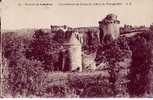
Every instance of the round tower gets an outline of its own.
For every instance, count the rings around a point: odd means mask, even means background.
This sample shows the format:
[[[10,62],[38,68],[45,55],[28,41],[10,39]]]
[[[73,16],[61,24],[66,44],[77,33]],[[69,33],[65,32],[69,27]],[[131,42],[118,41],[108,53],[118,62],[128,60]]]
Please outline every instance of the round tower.
[[[81,47],[82,49],[81,40],[81,35],[77,32],[73,32],[75,33],[72,33],[68,42],[68,43],[65,44],[69,47],[68,48],[70,60],[70,68],[71,66],[70,70],[73,71],[82,71],[82,51]]]
[[[118,20],[116,15],[114,14],[109,14],[101,21],[99,21],[99,24],[100,36],[99,35],[101,43],[103,41],[104,41],[106,36],[111,36],[112,39],[114,39],[118,38],[120,34],[119,27],[120,21]]]

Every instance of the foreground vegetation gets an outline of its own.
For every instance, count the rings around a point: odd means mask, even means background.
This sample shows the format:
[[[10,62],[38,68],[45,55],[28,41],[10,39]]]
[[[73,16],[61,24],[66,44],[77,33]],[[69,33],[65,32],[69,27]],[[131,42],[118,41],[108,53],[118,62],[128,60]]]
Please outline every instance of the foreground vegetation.
[[[32,38],[27,38],[16,33],[10,32],[2,34],[2,41],[3,49],[2,47],[3,67],[3,77],[4,79],[2,88],[3,92],[2,97],[18,97],[22,96],[27,97],[152,97],[153,95],[153,32],[151,31],[141,33],[129,38],[121,37],[115,41],[111,41],[111,39],[104,44],[98,44],[94,48],[94,43],[90,43],[86,44],[84,49],[89,51],[98,53],[95,59],[97,66],[103,63],[107,63],[107,67],[98,69],[95,71],[83,72],[79,73],[75,72],[61,72],[60,67],[61,69],[60,59],[61,55],[60,52],[56,53],[52,53],[63,47],[63,42],[65,38],[60,38],[60,40],[56,41],[55,36],[51,33],[47,32],[43,32],[42,30],[36,30]],[[119,64],[124,63],[128,60],[127,59],[132,61],[126,66]],[[97,43],[97,41],[93,39],[92,41]],[[90,50],[91,46],[95,49]]]

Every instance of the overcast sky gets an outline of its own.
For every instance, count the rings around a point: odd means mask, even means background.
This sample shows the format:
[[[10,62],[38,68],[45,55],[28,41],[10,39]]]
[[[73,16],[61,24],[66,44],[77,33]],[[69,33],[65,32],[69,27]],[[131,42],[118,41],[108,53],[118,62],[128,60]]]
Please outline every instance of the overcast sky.
[[[112,13],[117,14],[122,26],[124,24],[139,25],[145,25],[149,26],[153,21],[153,0],[82,0],[82,2],[85,3],[94,3],[99,2],[103,3],[110,2],[116,2],[123,3],[123,5],[113,6],[108,5],[94,6],[60,6],[57,4],[62,3],[74,3],[81,1],[81,0],[3,0],[2,4],[2,10],[1,14],[2,18],[2,29],[10,29],[31,28],[49,28],[51,24],[55,25],[61,25],[65,24],[69,26],[75,27],[92,26],[98,26],[98,21],[105,17],[107,14]],[[46,3],[47,1],[50,5],[52,2],[53,6],[26,6],[23,4],[28,3]],[[129,2],[133,3],[132,4],[131,6],[127,5],[124,4]],[[21,4],[21,6],[18,5]]]

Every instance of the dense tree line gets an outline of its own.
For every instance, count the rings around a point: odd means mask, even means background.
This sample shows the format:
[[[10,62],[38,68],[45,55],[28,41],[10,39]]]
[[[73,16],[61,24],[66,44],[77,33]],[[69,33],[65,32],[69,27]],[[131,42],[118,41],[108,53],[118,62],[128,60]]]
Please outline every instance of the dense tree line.
[[[141,34],[131,38],[129,44],[132,51],[132,62],[130,68],[129,78],[130,82],[128,85],[128,90],[130,95],[133,96],[143,96],[145,94],[151,94],[152,90],[151,91],[152,86],[151,85],[152,83],[150,79],[151,79],[151,77],[149,73],[153,73],[152,71],[153,61],[153,33],[147,32],[143,34]]]

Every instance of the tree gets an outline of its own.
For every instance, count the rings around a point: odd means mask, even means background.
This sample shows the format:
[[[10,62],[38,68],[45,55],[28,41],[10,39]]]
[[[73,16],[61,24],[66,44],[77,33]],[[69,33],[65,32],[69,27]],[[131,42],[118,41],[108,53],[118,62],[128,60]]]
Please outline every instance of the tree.
[[[96,60],[99,64],[104,61],[108,63],[109,66],[107,70],[110,75],[109,79],[109,83],[113,93],[112,97],[113,96],[117,96],[120,92],[124,92],[119,90],[121,88],[120,85],[121,83],[119,82],[122,82],[123,78],[119,76],[119,72],[123,70],[122,69],[121,67],[117,65],[117,63],[125,60],[126,59],[130,59],[131,57],[131,51],[128,45],[128,41],[127,38],[123,37],[120,37],[119,39],[112,41],[105,43],[107,44],[103,44],[103,46],[99,47],[99,48],[97,52]],[[125,88],[126,90],[126,86],[125,84]],[[125,92],[127,91],[125,90],[124,90]]]
[[[98,32],[94,32],[93,30],[89,30],[85,33],[84,38],[84,40],[83,49],[89,51],[89,53],[91,53],[95,52],[97,48],[99,43],[97,33]]]
[[[132,97],[135,96],[145,96],[143,95],[149,91],[151,87],[150,86],[151,82],[150,84],[151,79],[150,81],[151,76],[149,76],[150,71],[152,70],[151,67],[153,65],[152,60],[153,56],[152,52],[153,48],[153,37],[152,33],[144,33],[139,35],[137,35],[130,40],[130,47],[132,51],[132,63],[130,67],[129,79],[130,81],[128,85],[128,89],[129,93]]]
[[[21,38],[22,37],[19,37],[16,33],[12,32],[7,32],[9,33],[4,33],[2,36],[2,45],[3,49],[2,47],[2,53],[4,56],[5,57],[8,59],[16,59],[21,57],[22,55],[23,57],[23,52],[25,51],[23,45]]]
[[[151,25],[150,26],[150,30],[153,31],[153,24]]]
[[[56,70],[57,68],[55,67],[58,67],[57,63],[59,59],[60,55],[59,57],[59,53],[63,48],[63,46],[59,43],[52,39],[51,33],[46,33],[41,30],[37,30],[37,32],[36,30],[33,36],[33,39],[30,45],[30,49],[27,53],[27,57],[31,59],[35,59],[42,62],[43,66],[41,67],[45,67],[45,70],[50,71]]]

